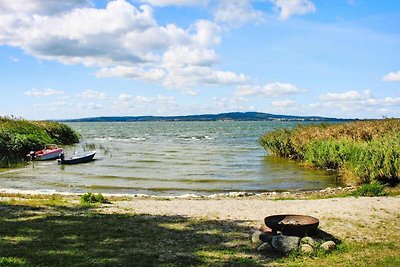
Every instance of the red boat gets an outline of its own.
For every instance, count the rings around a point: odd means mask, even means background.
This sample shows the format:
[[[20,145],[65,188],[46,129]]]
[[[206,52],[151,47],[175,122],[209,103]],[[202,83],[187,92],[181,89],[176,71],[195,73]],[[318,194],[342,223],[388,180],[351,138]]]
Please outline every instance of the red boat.
[[[32,153],[26,156],[29,156],[36,160],[48,160],[55,159],[60,157],[60,154],[64,153],[64,150],[56,145],[54,144],[47,144],[44,149],[34,152],[30,152]]]

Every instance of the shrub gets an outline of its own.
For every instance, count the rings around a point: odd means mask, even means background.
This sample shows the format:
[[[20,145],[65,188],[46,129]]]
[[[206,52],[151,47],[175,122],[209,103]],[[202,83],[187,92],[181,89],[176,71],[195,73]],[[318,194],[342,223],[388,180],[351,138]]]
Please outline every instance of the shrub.
[[[90,192],[89,192],[87,193],[86,193],[80,197],[81,203],[81,204],[85,205],[99,203],[103,204],[108,203],[110,203],[111,202],[100,193],[97,194],[97,195]]]
[[[388,194],[385,191],[385,185],[384,185],[380,183],[374,182],[372,183],[364,184],[359,187],[353,194],[353,195],[358,197],[360,196],[371,197],[380,196],[384,196]]]
[[[13,118],[0,117],[0,167],[11,167],[22,162],[25,158],[25,156],[29,151],[42,149],[47,143],[66,144],[71,144],[79,142],[78,134],[67,125],[55,122],[31,122],[26,120]]]

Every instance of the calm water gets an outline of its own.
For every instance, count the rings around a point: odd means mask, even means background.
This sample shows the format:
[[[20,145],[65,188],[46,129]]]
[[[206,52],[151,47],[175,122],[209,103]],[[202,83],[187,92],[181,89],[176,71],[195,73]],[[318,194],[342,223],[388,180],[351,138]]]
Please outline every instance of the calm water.
[[[295,122],[157,122],[113,123],[72,123],[68,124],[83,135],[81,143],[74,146],[64,147],[67,154],[85,150],[97,150],[96,160],[85,164],[59,166],[54,161],[46,162],[35,162],[35,169],[30,165],[22,169],[0,174],[0,188],[33,189],[43,191],[93,192],[114,193],[142,193],[154,195],[173,195],[190,193],[199,194],[207,194],[237,191],[259,192],[277,190],[302,190],[319,189],[335,185],[335,175],[324,171],[302,169],[298,163],[266,155],[262,147],[257,144],[258,138],[267,131],[278,128],[295,126]]]

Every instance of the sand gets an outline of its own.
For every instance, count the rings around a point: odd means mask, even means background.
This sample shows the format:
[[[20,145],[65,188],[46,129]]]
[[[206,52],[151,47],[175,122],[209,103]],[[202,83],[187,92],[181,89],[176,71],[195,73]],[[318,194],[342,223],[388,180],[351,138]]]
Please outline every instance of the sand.
[[[389,235],[400,235],[400,197],[363,197],[357,198],[351,197],[308,200],[272,200],[259,197],[227,197],[216,199],[202,199],[180,198],[164,200],[160,199],[133,199],[125,201],[118,201],[107,207],[102,207],[102,212],[111,213],[132,213],[171,216],[175,215],[210,220],[222,220],[235,221],[256,230],[263,222],[264,217],[276,214],[297,214],[310,215],[319,219],[321,229],[341,239],[349,239],[357,241],[386,241]]]
[[[112,200],[112,204],[103,205],[98,208],[98,212],[103,213],[147,214],[152,215],[183,216],[203,220],[235,221],[237,223],[248,227],[250,231],[259,228],[266,216],[277,214],[300,214],[313,216],[320,220],[320,228],[340,239],[359,241],[386,241],[400,236],[400,197],[343,197],[316,199],[309,199],[310,195],[316,197],[323,196],[327,197],[332,190],[315,192],[295,193],[273,193],[254,195],[248,195],[240,193],[199,197],[192,196],[166,197],[136,196],[126,196],[115,198],[109,195]],[[43,194],[33,191],[21,191],[19,192],[12,192],[26,195]],[[77,200],[79,196],[71,194],[63,194]],[[4,193],[10,193],[9,189],[0,191]],[[283,198],[291,200],[278,200]],[[334,194],[338,192],[333,190]]]

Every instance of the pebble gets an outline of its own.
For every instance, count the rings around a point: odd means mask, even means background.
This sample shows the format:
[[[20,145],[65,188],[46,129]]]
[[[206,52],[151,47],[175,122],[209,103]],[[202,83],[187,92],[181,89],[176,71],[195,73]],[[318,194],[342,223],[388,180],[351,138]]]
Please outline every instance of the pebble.
[[[252,243],[261,243],[260,236],[262,233],[261,231],[257,230],[255,231],[254,231],[251,237]]]
[[[302,244],[308,244],[312,246],[314,246],[316,242],[313,238],[309,237],[303,237],[300,242]]]
[[[324,250],[326,251],[330,251],[336,248],[336,243],[333,241],[328,241],[323,243],[322,243],[320,247]]]
[[[313,247],[309,244],[302,244],[300,247],[300,251],[303,253],[312,253],[314,251]]]

